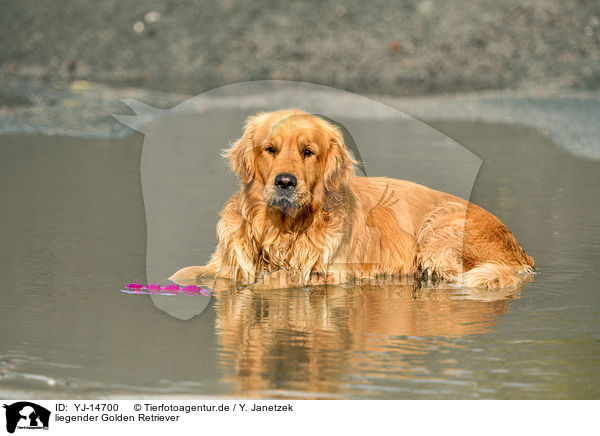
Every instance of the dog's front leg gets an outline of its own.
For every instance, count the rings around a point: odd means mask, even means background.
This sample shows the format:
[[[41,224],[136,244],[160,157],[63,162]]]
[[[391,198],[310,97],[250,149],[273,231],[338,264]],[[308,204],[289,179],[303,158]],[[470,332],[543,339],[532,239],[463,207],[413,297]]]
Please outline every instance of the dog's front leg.
[[[168,279],[172,281],[181,285],[190,284],[204,278],[216,277],[216,268],[210,263],[204,266],[191,266],[185,267],[179,270],[172,275]]]
[[[309,284],[314,286],[325,285],[336,285],[349,282],[351,279],[351,275],[347,268],[347,266],[343,264],[339,265],[329,265],[326,271],[317,270],[313,270],[310,275],[310,279]]]

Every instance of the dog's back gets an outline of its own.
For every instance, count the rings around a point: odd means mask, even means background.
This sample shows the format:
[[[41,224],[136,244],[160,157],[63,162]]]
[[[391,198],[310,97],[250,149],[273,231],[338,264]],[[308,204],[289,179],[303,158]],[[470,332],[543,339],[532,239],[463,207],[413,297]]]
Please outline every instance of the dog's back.
[[[412,182],[386,178],[373,178],[353,177],[350,184],[371,218],[369,225],[375,227],[390,228],[390,220],[402,230],[414,236],[415,267],[424,278],[436,277],[457,282],[468,287],[503,287],[515,285],[520,281],[519,274],[532,272],[534,260],[526,254],[513,235],[499,219],[479,206],[456,197]]]

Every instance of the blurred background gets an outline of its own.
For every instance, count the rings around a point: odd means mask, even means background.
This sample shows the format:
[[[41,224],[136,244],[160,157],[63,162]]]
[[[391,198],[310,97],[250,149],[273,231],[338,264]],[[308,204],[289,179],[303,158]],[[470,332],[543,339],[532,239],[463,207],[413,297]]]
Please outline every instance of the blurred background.
[[[343,1],[236,1],[170,0],[141,2],[130,0],[79,1],[3,0],[0,18],[0,80],[5,83],[17,79],[50,82],[83,79],[119,87],[132,86],[190,94],[239,81],[273,79],[306,81],[363,93],[406,95],[506,89],[573,89],[596,90],[600,85],[600,2],[589,0],[533,0],[525,1],[461,0]],[[5,100],[12,94],[4,88]],[[13,90],[13,98],[18,99],[18,92]]]

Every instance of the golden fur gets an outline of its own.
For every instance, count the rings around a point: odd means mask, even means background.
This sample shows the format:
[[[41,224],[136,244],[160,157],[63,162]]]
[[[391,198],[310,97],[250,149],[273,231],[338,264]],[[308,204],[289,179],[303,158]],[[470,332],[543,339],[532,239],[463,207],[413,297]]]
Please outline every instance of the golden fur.
[[[240,180],[240,189],[224,206],[217,228],[218,245],[208,265],[183,268],[170,278],[181,283],[206,276],[227,278],[239,283],[281,287],[314,284],[334,284],[352,281],[385,280],[409,276],[418,276],[454,282],[469,287],[504,287],[517,285],[521,281],[520,273],[531,272],[534,260],[525,253],[512,234],[494,215],[467,201],[411,182],[387,178],[366,178],[353,175],[354,162],[347,150],[340,129],[320,118],[295,109],[261,114],[249,118],[242,138],[224,153]],[[275,177],[280,174],[293,174],[297,180],[295,188],[282,193],[275,185]]]
[[[339,394],[352,371],[359,367],[364,372],[385,377],[413,378],[420,375],[413,372],[416,359],[425,359],[429,353],[439,353],[438,348],[461,347],[461,342],[446,339],[486,333],[493,331],[500,315],[508,309],[512,299],[520,297],[517,289],[503,289],[491,291],[484,289],[461,289],[454,292],[433,286],[416,293],[419,283],[401,285],[366,285],[356,288],[329,286],[325,289],[314,288],[311,293],[301,290],[288,290],[285,297],[272,295],[272,291],[267,289],[237,290],[232,288],[226,280],[213,280],[216,337],[222,353],[218,363],[222,373],[236,394],[254,396],[266,391],[290,388],[306,392],[309,398],[317,394]],[[281,359],[282,350],[291,351],[286,346],[291,347],[295,356],[303,358]],[[281,373],[296,375],[282,385]],[[394,371],[390,371],[390,352],[394,359]]]

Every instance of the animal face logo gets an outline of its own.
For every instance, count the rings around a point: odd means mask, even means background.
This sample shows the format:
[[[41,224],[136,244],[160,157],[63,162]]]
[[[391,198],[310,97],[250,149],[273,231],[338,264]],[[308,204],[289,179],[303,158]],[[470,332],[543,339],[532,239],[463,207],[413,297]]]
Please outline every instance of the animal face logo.
[[[4,404],[3,406],[6,410],[6,428],[9,433],[14,433],[17,428],[32,429],[41,428],[48,429],[50,416],[51,412],[43,407],[31,402],[22,401],[8,405]]]

